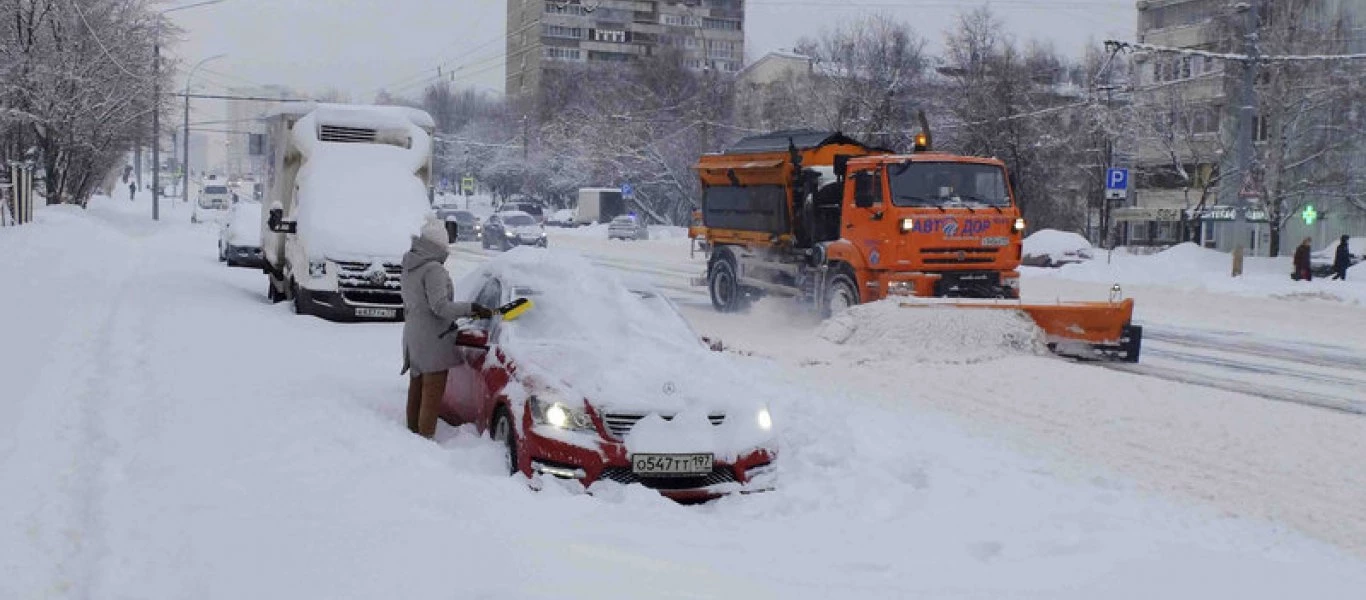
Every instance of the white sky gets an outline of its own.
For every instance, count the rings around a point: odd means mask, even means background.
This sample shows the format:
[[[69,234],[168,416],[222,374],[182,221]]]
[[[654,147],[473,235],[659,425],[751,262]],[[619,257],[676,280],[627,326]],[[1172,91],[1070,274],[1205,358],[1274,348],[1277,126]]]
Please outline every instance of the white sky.
[[[204,67],[212,71],[195,77],[220,91],[226,86],[248,83],[278,83],[312,92],[332,87],[350,93],[354,101],[370,101],[381,86],[397,92],[416,92],[441,64],[447,76],[455,68],[456,83],[501,91],[506,0],[224,0],[220,3],[173,13],[169,16],[186,30],[185,39],[170,51],[188,63],[223,52],[229,55]],[[813,36],[830,24],[882,11],[908,22],[937,49],[958,14],[979,4],[947,0],[748,0],[746,13],[747,59],[752,60],[771,50],[791,47],[802,35]],[[1019,39],[1037,38],[1051,40],[1058,51],[1079,56],[1084,45],[1111,37],[1133,39],[1136,19],[1135,0],[996,0],[989,3]]]

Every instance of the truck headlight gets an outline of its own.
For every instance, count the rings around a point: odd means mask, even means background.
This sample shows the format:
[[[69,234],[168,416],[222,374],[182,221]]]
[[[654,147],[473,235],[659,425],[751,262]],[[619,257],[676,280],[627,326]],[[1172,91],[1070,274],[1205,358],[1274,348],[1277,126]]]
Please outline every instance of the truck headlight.
[[[585,431],[590,431],[594,429],[591,418],[584,409],[571,408],[558,401],[543,399],[533,395],[529,400],[532,419],[534,423],[549,425],[561,429]]]
[[[1014,223],[1013,228],[1014,232],[1023,232],[1026,227],[1026,221],[1022,218],[1017,218]]]
[[[761,429],[767,431],[772,429],[772,418],[767,408],[761,408],[757,415],[757,424]]]
[[[905,233],[912,231],[914,227],[914,218],[903,218],[900,222],[900,232]]]
[[[315,278],[326,277],[326,261],[309,261],[309,276]]]

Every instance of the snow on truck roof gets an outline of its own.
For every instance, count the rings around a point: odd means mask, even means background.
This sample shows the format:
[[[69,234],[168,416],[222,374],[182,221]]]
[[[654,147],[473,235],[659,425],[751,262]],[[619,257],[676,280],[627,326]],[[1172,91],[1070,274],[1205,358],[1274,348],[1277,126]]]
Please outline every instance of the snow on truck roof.
[[[793,145],[799,150],[806,150],[832,144],[847,144],[860,146],[869,150],[883,150],[866,144],[838,132],[819,131],[808,129],[778,131],[766,134],[743,138],[724,151],[725,154],[737,154],[786,151]]]
[[[328,124],[344,125],[362,115],[366,115],[366,123],[372,123],[375,114],[383,114],[404,119],[411,124],[429,131],[435,128],[435,120],[425,111],[412,107],[384,105],[362,105],[308,102],[293,102],[284,104],[266,114],[265,119],[269,119],[283,115],[301,117],[316,111],[320,111],[320,119]]]

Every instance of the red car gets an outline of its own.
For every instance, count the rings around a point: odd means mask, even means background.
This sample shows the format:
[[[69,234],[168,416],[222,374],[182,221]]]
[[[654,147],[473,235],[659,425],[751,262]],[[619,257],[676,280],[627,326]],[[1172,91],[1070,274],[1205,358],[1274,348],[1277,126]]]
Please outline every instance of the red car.
[[[627,286],[575,254],[520,247],[494,259],[456,285],[470,299],[486,306],[501,306],[517,298],[529,298],[534,306],[514,321],[491,319],[469,325],[457,334],[466,363],[450,370],[443,402],[443,418],[452,424],[471,423],[504,445],[509,473],[576,480],[590,490],[601,481],[643,485],[680,501],[704,500],[731,493],[768,490],[773,486],[777,453],[771,416],[758,388],[731,356],[709,350],[667,299],[645,288]]]

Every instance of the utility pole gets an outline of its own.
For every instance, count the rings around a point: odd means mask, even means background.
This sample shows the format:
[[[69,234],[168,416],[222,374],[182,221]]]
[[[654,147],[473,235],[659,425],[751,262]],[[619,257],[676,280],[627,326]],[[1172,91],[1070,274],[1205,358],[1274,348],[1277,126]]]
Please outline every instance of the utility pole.
[[[182,157],[183,161],[182,169],[184,173],[182,184],[182,202],[188,202],[188,181],[190,173],[189,166],[189,142],[190,134],[189,125],[190,103],[190,82],[195,72],[204,64],[212,60],[222,58],[226,54],[219,54],[200,60],[189,72],[186,78],[184,98],[183,149]]]
[[[1235,146],[1236,161],[1239,176],[1238,187],[1231,205],[1240,208],[1235,211],[1234,242],[1234,252],[1240,251],[1244,244],[1251,241],[1248,236],[1249,226],[1247,219],[1248,202],[1241,196],[1244,189],[1254,188],[1254,166],[1255,162],[1254,127],[1258,103],[1255,86],[1260,55],[1258,40],[1259,0],[1248,0],[1237,5],[1235,9],[1244,14],[1244,53],[1247,58],[1242,61],[1242,78],[1240,88],[1240,104],[1237,121],[1237,138]]]
[[[159,176],[160,166],[159,155],[160,129],[159,116],[160,96],[159,79],[160,57],[159,44],[161,28],[161,19],[160,14],[157,19],[154,35],[153,58],[153,72],[152,143],[152,161],[153,165],[152,184],[152,217],[154,221],[159,220],[159,207],[160,185]]]

